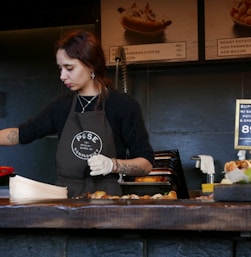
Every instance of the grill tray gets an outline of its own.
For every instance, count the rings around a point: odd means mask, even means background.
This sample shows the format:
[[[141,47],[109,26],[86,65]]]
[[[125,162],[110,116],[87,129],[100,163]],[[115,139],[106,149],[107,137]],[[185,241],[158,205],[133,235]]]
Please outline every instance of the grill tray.
[[[134,182],[135,176],[123,176],[123,182],[120,183],[122,188],[123,194],[132,194],[134,193],[139,195],[143,195],[147,194],[152,195],[158,193],[164,194],[172,190],[176,191],[178,199],[189,199],[189,195],[183,169],[180,158],[179,151],[177,150],[168,150],[164,151],[159,151],[155,152],[154,159],[155,157],[155,163],[152,172],[147,176],[157,176],[162,175],[168,178],[168,182],[151,182],[153,183],[145,182]]]

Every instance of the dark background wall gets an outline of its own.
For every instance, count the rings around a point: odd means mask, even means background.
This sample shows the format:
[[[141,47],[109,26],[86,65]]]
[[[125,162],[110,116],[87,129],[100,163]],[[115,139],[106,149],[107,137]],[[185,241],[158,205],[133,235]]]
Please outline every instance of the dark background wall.
[[[251,98],[250,73],[251,64],[248,59],[243,60],[218,62],[203,62],[184,64],[164,64],[160,66],[150,65],[145,66],[129,65],[127,69],[129,92],[140,102],[152,145],[155,151],[161,150],[178,149],[179,151],[189,189],[200,189],[200,185],[206,181],[205,175],[195,168],[195,161],[190,158],[194,155],[203,154],[213,155],[215,162],[217,183],[223,177],[222,171],[225,162],[237,158],[237,152],[234,148],[234,138],[235,100],[241,98]],[[95,24],[83,26],[87,29],[97,33],[99,17],[99,1],[85,1],[80,5],[77,1],[72,3],[72,7],[58,6],[49,8],[41,6],[37,8],[27,5],[19,6],[26,12],[19,12],[23,15],[13,15],[17,12],[10,12],[11,8],[4,12],[0,20],[0,87],[1,102],[0,107],[0,129],[11,126],[15,126],[35,113],[55,95],[65,89],[59,80],[53,52],[53,43],[63,31],[77,24]],[[10,165],[15,167],[17,173],[38,180],[51,183],[55,181],[54,159],[57,141],[56,137],[48,137],[25,146],[5,147],[0,147],[0,165]],[[108,74],[114,80],[115,72],[114,68],[109,68]],[[80,17],[79,12],[87,14]],[[1,22],[6,19],[5,23]]]
[[[155,150],[175,149],[179,150],[189,189],[200,188],[200,184],[206,181],[205,175],[199,170],[195,168],[195,161],[191,159],[192,155],[205,154],[212,155],[215,161],[216,175],[216,181],[219,182],[223,175],[222,173],[225,162],[233,159],[237,159],[237,152],[234,148],[235,114],[235,101],[239,98],[251,98],[250,79],[251,79],[250,68],[250,63],[236,62],[238,63],[221,63],[194,65],[188,65],[172,67],[160,67],[157,69],[149,68],[139,71],[129,68],[129,81],[130,87],[129,91],[139,100],[142,105],[152,144]],[[248,152],[247,156],[250,157]]]

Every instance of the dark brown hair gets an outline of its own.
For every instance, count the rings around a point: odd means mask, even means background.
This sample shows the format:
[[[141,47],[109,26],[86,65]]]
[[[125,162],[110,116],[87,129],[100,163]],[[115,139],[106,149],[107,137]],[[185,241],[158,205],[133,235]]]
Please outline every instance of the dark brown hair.
[[[94,71],[95,75],[95,81],[99,82],[101,86],[100,101],[102,101],[107,95],[107,86],[112,86],[111,80],[106,76],[106,65],[105,58],[103,50],[99,41],[95,35],[87,31],[83,30],[76,30],[72,31],[68,31],[63,34],[55,43],[55,54],[58,49],[64,49],[69,57],[78,59],[88,67]]]

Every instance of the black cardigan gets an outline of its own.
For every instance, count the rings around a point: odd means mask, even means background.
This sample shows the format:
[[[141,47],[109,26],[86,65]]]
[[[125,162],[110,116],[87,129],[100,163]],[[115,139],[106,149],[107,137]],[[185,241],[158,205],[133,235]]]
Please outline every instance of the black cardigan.
[[[153,165],[154,161],[154,155],[153,150],[149,142],[149,136],[144,123],[140,105],[133,97],[128,94],[123,93],[110,89],[109,90],[109,96],[105,103],[105,112],[113,132],[117,151],[117,158],[123,159],[128,158],[143,157],[149,160]],[[19,140],[21,144],[26,144],[30,143],[36,139],[55,134],[60,138],[63,129],[70,110],[75,92],[65,92],[56,97],[35,116],[30,118],[24,123],[19,126]],[[94,109],[95,101],[91,103],[85,111],[90,111]],[[78,101],[75,111],[81,111],[81,107]]]

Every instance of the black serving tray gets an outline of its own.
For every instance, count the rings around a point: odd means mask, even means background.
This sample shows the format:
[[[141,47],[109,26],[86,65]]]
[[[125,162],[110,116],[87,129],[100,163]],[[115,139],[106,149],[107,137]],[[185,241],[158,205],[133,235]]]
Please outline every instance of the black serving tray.
[[[151,182],[153,183],[145,182],[122,182],[121,184],[123,195],[132,194],[136,194],[140,196],[147,195],[153,196],[152,195],[160,193],[161,194],[165,194],[174,189],[170,182]]]

